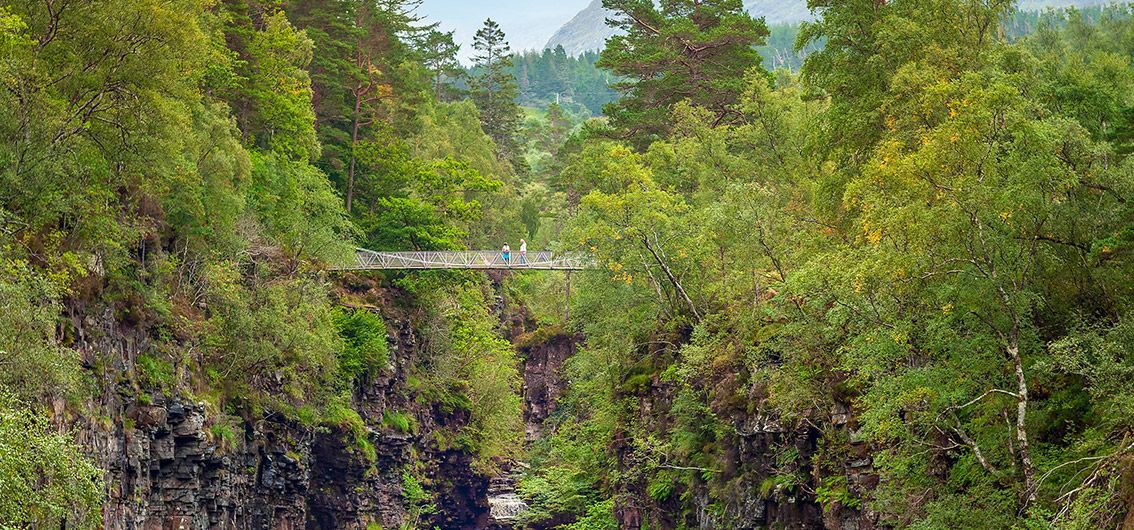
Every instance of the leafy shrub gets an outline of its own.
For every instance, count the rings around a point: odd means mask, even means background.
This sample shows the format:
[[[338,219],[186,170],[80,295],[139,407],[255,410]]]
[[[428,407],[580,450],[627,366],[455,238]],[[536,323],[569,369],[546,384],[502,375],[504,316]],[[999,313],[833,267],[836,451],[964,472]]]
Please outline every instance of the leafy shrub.
[[[240,438],[233,426],[226,423],[218,423],[210,426],[210,432],[214,440],[218,441],[221,446],[227,450],[232,450],[238,445]]]
[[[381,317],[376,313],[363,309],[354,310],[341,308],[336,308],[332,314],[332,318],[345,344],[339,355],[339,370],[343,377],[349,380],[354,380],[368,373],[372,374],[387,368],[389,364],[389,347],[387,341],[387,328]]]
[[[76,389],[80,380],[80,369],[76,352],[57,345],[55,337],[55,321],[62,310],[48,282],[30,274],[22,274],[13,282],[0,277],[0,327],[0,384],[12,389],[18,389],[19,397],[31,401],[54,395],[67,395]]]
[[[833,504],[854,509],[859,509],[863,501],[849,490],[847,479],[845,475],[834,476],[824,477],[820,485],[816,489],[816,500],[825,507],[829,507]]]
[[[0,386],[0,521],[2,526],[14,528],[65,528],[96,529],[102,527],[100,510],[104,493],[101,470],[83,456],[80,448],[73,443],[69,436],[58,433],[43,414],[38,413],[27,403],[19,401],[12,393]]]
[[[672,494],[675,488],[672,474],[667,471],[660,471],[654,475],[647,485],[647,494],[653,499],[658,502],[665,502]]]
[[[614,517],[613,510],[614,503],[613,499],[608,499],[591,505],[587,508],[585,514],[573,523],[562,527],[566,530],[614,530],[618,528],[618,524]]]
[[[433,501],[434,496],[428,492],[418,479],[408,471],[403,471],[402,476],[403,487],[402,494],[407,510],[407,516],[402,526],[402,530],[412,530],[417,528],[423,517],[437,512],[438,508]]]
[[[338,399],[330,402],[327,407],[323,421],[326,425],[340,429],[349,435],[355,447],[371,462],[375,461],[377,457],[374,446],[369,440],[369,434],[365,423],[357,412],[342,400]]]
[[[314,167],[305,163],[292,161],[275,154],[252,153],[252,184],[250,192],[250,205],[270,235],[290,256],[301,256],[332,264],[348,263],[353,257],[353,249],[350,241],[356,236],[356,231],[339,198],[324,174]]]
[[[137,366],[139,370],[141,382],[151,388],[170,390],[174,387],[175,371],[173,365],[169,362],[148,354],[141,354],[137,360]]]
[[[311,401],[318,398],[321,389],[329,389],[335,372],[342,344],[331,317],[332,312],[325,285],[303,279],[289,279],[257,283],[250,288],[243,284],[234,265],[216,265],[209,272],[209,306],[212,314],[207,323],[205,341],[208,362],[215,371],[230,398],[255,401],[270,395],[282,400]]]
[[[422,395],[454,410],[468,409],[471,419],[456,438],[465,438],[474,453],[474,467],[480,472],[489,474],[495,471],[495,459],[515,454],[520,448],[522,433],[522,405],[519,395],[518,359],[510,343],[500,337],[496,329],[497,321],[487,310],[488,303],[481,289],[466,286],[449,293],[432,293],[440,300],[429,300],[429,305],[440,309],[432,315],[427,334],[437,338],[430,342],[427,373],[421,374]]]

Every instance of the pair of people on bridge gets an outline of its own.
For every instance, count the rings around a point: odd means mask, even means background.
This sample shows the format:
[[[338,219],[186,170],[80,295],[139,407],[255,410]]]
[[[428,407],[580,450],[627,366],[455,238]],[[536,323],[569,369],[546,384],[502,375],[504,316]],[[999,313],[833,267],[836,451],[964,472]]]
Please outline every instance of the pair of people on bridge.
[[[527,248],[526,241],[520,238],[519,261],[521,265],[527,264],[526,257]],[[510,263],[511,255],[511,248],[506,242],[503,246],[501,253],[502,258],[505,263]]]

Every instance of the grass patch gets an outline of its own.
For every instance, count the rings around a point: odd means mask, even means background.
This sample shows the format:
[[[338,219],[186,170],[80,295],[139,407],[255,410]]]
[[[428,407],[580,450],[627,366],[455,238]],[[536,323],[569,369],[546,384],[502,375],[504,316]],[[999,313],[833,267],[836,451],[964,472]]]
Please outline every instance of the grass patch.
[[[416,430],[417,424],[416,419],[412,416],[396,410],[386,410],[383,412],[382,425],[402,433],[411,433]]]

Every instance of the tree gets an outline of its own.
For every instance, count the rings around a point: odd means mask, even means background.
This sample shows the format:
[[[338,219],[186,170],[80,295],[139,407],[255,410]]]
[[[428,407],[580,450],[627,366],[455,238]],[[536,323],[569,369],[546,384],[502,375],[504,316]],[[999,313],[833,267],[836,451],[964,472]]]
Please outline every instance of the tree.
[[[477,31],[472,47],[479,52],[473,58],[477,73],[471,81],[471,96],[481,113],[481,123],[484,130],[497,144],[499,158],[517,162],[519,158],[519,146],[516,138],[520,127],[520,110],[516,100],[518,93],[515,77],[510,71],[512,67],[512,57],[504,33],[495,21],[487,19],[481,29]]]
[[[594,67],[599,53],[592,51],[586,52],[576,57],[567,56],[566,51],[559,46],[555,49],[546,49],[541,52],[529,50],[514,55],[515,71],[520,93],[520,104],[529,107],[545,107],[552,103],[558,103],[571,113],[584,116],[601,114],[603,105],[617,99],[618,93],[608,85],[615,78],[610,72]]]
[[[762,21],[750,17],[739,0],[681,0],[662,2],[660,6],[649,0],[604,0],[603,5],[614,13],[611,23],[625,33],[610,38],[597,64],[623,79],[614,85],[622,94],[622,98],[606,106],[605,110],[615,128],[641,148],[669,132],[668,116],[673,104],[686,99],[711,111],[717,124],[727,123],[736,117],[732,109],[745,87],[745,76],[751,70],[761,68],[762,60],[754,47],[763,43],[768,33]]]
[[[572,125],[570,121],[566,116],[561,106],[557,103],[551,103],[547,109],[547,127],[546,142],[543,147],[554,156],[566,140]]]
[[[306,70],[313,57],[313,43],[303,31],[298,31],[292,26],[283,13],[279,12],[265,17],[262,29],[253,33],[247,49],[252,67],[248,75],[247,91],[251,98],[255,113],[242,127],[244,134],[253,138],[253,144],[305,162],[317,160],[320,152],[315,130],[315,116],[311,103],[313,95],[310,78]]]
[[[466,75],[457,57],[460,46],[453,41],[453,32],[446,33],[435,30],[429,30],[417,40],[416,47],[421,59],[432,74],[434,98],[437,102],[453,101],[458,94],[458,90],[452,85],[453,81],[458,80]]]
[[[99,511],[104,495],[100,470],[82,455],[82,449],[67,435],[58,433],[45,416],[30,403],[20,402],[0,384],[0,521],[13,527],[98,529],[103,527]]]
[[[565,238],[594,253],[599,261],[628,283],[644,283],[657,292],[659,304],[673,314],[683,311],[695,321],[701,319],[702,313],[688,286],[692,271],[697,270],[696,252],[691,252],[694,241],[686,215],[689,209],[683,198],[659,188],[653,180],[650,170],[642,165],[639,157],[624,146],[613,144],[599,144],[584,151],[578,165],[568,170],[581,185],[594,188],[581,199],[577,220]]]
[[[824,127],[832,143],[845,147],[841,156],[855,158],[854,163],[862,163],[861,158],[880,137],[885,127],[881,109],[893,79],[905,65],[927,60],[938,62],[944,74],[952,75],[979,67],[988,57],[987,50],[997,39],[999,22],[1013,6],[1010,0],[960,2],[953,0],[933,0],[919,3],[870,0],[808,0],[808,7],[824,14],[819,20],[803,24],[796,42],[797,49],[823,42],[822,48],[807,56],[800,74],[810,85],[823,90],[832,97],[833,108],[826,118],[830,122]]]
[[[66,226],[71,250],[90,253],[111,262],[121,259],[150,215],[135,215],[137,205],[127,190],[157,194],[169,183],[183,161],[178,148],[192,135],[190,110],[197,92],[197,76],[187,76],[185,71],[200,72],[201,62],[208,54],[207,42],[189,5],[171,9],[148,2],[83,0],[61,10],[36,2],[16,2],[7,4],[16,21],[0,40],[5,53],[0,65],[0,181],[5,210],[18,221],[23,240],[32,244]]]
[[[355,181],[359,178],[356,148],[380,125],[393,126],[404,117],[399,111],[402,105],[412,109],[418,102],[422,70],[420,66],[412,67],[412,51],[402,38],[417,29],[418,19],[412,15],[413,0],[391,0],[380,2],[356,0],[337,0],[330,2],[303,0],[288,5],[287,13],[295,25],[306,30],[315,43],[316,52],[312,64],[315,109],[319,125],[318,130],[324,149],[321,167],[341,184],[349,213],[354,210]]]

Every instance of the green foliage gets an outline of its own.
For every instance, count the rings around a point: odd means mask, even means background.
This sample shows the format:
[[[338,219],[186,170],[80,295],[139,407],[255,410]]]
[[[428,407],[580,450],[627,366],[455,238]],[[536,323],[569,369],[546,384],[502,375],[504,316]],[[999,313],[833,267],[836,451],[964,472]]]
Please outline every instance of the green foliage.
[[[670,132],[669,114],[674,104],[686,100],[712,113],[718,123],[731,117],[730,109],[745,88],[744,77],[750,69],[760,69],[761,57],[754,47],[763,43],[769,32],[762,20],[753,19],[744,9],[741,0],[705,2],[682,0],[657,4],[641,0],[603,0],[604,7],[612,11],[612,25],[626,33],[610,37],[597,65],[626,80],[613,85],[622,93],[622,98],[608,105],[605,110],[614,126],[626,131],[643,148]]]
[[[647,485],[647,494],[655,501],[660,503],[664,502],[670,498],[674,491],[674,480],[672,475],[667,471],[662,471],[655,474]]]
[[[223,448],[230,451],[236,448],[241,442],[244,434],[236,432],[239,427],[226,422],[218,422],[209,427],[209,431],[213,439]]]
[[[427,162],[451,159],[464,161],[483,176],[500,179],[510,174],[511,169],[506,162],[501,162],[497,157],[496,146],[491,138],[480,129],[480,114],[475,104],[470,99],[451,103],[440,103],[423,106],[417,114],[417,131],[408,142],[413,156]]]
[[[533,51],[524,51],[513,56],[514,74],[518,84],[520,105],[543,108],[558,102],[573,113],[585,116],[600,116],[605,105],[617,99],[618,93],[610,86],[615,80],[615,76],[596,67],[599,56],[598,52],[588,51],[576,56],[569,56],[561,45],[553,49],[545,49],[541,52]]]
[[[155,356],[146,354],[141,354],[137,360],[137,367],[139,371],[140,381],[149,388],[160,389],[170,391],[174,388],[176,375],[174,367],[170,362]]]
[[[833,505],[855,509],[860,509],[862,506],[862,500],[849,491],[846,477],[841,475],[824,478],[822,482],[816,489],[816,501],[826,507]]]
[[[483,130],[497,145],[499,158],[515,161],[518,156],[517,139],[520,123],[520,110],[516,100],[518,92],[515,76],[511,71],[513,66],[511,53],[504,33],[496,22],[488,18],[481,29],[477,31],[473,45],[478,54],[473,57],[478,73],[470,81],[470,95],[480,112],[480,119]]]
[[[386,426],[394,429],[402,433],[412,433],[416,428],[417,423],[415,418],[399,411],[393,410],[383,410],[382,424]]]
[[[408,471],[402,471],[402,496],[406,503],[408,514],[401,528],[405,530],[413,530],[419,527],[423,518],[439,511],[437,506],[433,501],[435,496],[426,490],[420,481]]]
[[[265,229],[265,235],[275,242],[293,259],[301,257],[329,264],[348,263],[353,257],[353,248],[350,242],[357,233],[325,176],[314,167],[300,162],[290,161],[277,155],[256,153],[252,157],[252,183],[250,191],[250,206]]]
[[[549,488],[554,477],[577,500],[627,496],[626,505],[651,506],[704,494],[717,509],[710,515],[687,514],[683,524],[729,524],[731,506],[752,494],[807,496],[833,509],[867,507],[889,526],[956,528],[1113,524],[1123,495],[1110,486],[1131,449],[1127,436],[1130,282],[1129,239],[1134,172],[1127,153],[1132,52],[1129,13],[1086,19],[1073,14],[1017,43],[998,40],[998,27],[1011,3],[810,1],[823,15],[800,30],[800,46],[825,45],[808,55],[800,77],[752,73],[723,119],[697,102],[673,105],[655,118],[666,127],[644,137],[614,119],[612,132],[634,140],[636,149],[583,133],[567,143],[558,180],[574,209],[560,244],[594,254],[603,271],[583,275],[570,315],[587,342],[568,366],[572,386],[561,402],[546,449],[537,450],[530,482]],[[744,435],[739,418],[766,418],[787,429],[821,426],[820,450],[810,460],[784,449],[758,492],[738,493],[734,472],[736,435]],[[868,446],[881,484],[870,491],[848,480],[846,466]],[[530,490],[534,513],[584,515],[587,503],[559,504]],[[619,7],[641,15],[633,25],[670,23],[644,1]],[[667,496],[656,472],[667,465],[690,467]],[[829,426],[828,410],[849,409],[850,426]]]
[[[314,42],[314,53],[310,67],[315,115],[320,125],[317,130],[323,153],[317,165],[342,189],[348,213],[354,213],[353,201],[357,183],[371,177],[364,168],[358,167],[357,153],[360,145],[383,135],[389,129],[406,132],[416,109],[429,95],[429,72],[417,60],[417,52],[403,36],[421,29],[408,1],[400,0],[386,2],[302,0],[288,3],[285,10],[288,19]]]
[[[0,519],[15,526],[96,526],[102,489],[96,471],[33,403],[59,402],[70,419],[84,376],[74,345],[90,357],[93,384],[116,385],[88,322],[102,313],[155,346],[137,359],[134,383],[171,393],[188,383],[227,413],[209,431],[228,449],[240,442],[239,423],[275,410],[309,428],[341,432],[364,459],[376,460],[367,420],[350,406],[350,385],[389,368],[386,325],[372,310],[332,310],[331,291],[311,270],[348,261],[357,235],[375,249],[495,248],[522,235],[543,246],[589,252],[602,270],[576,274],[569,323],[555,276],[506,280],[504,298],[534,300],[530,316],[552,333],[580,334],[587,341],[565,367],[569,388],[530,454],[533,468],[521,485],[533,522],[573,516],[572,528],[614,528],[617,507],[683,507],[677,525],[725,526],[754,493],[870,510],[885,525],[921,528],[1114,527],[1124,515],[1130,464],[1134,218],[1134,23],[1128,6],[1026,19],[1035,35],[1021,39],[1009,2],[812,0],[819,18],[798,28],[798,51],[776,65],[805,59],[800,78],[759,68],[768,28],[742,11],[741,2],[606,0],[620,29],[594,70],[595,55],[567,59],[562,49],[514,56],[491,20],[478,35],[471,100],[458,102],[453,38],[416,20],[413,0],[262,3],[78,0],[59,10],[55,3],[18,0],[0,8],[0,388]],[[520,452],[523,427],[516,353],[501,336],[495,288],[470,273],[401,275],[394,283],[413,299],[424,351],[407,377],[412,397],[460,425],[433,433],[438,446],[472,452],[476,471],[486,475]],[[788,430],[817,426],[823,440],[813,458],[787,443],[757,491],[738,491],[753,469],[734,455],[753,419]],[[402,475],[410,527],[439,509],[414,470]],[[868,445],[880,483],[871,492],[847,479],[846,461]],[[614,79],[626,97],[607,106],[612,119],[577,123],[601,103]],[[380,422],[391,431],[415,432],[413,417],[387,409]],[[521,131],[517,95],[539,105]],[[847,427],[826,425],[833,409],[850,409]],[[781,51],[790,30],[766,42]]]
[[[598,493],[584,473],[561,466],[541,468],[539,474],[525,476],[520,485],[519,492],[532,506],[523,516],[526,521],[538,522],[546,520],[563,513],[586,513],[589,507],[594,503]]]
[[[197,158],[188,163],[184,154],[195,150],[200,137],[193,129],[193,111],[200,108],[196,94],[208,43],[196,19],[200,11],[195,1],[174,6],[144,0],[121,2],[95,0],[80,2],[51,16],[45,4],[31,1],[8,2],[5,7],[5,51],[0,67],[0,171],[0,189],[4,190],[3,210],[29,242],[42,241],[59,226],[66,230],[68,249],[84,256],[97,255],[107,267],[120,263],[152,218],[136,206],[177,182],[177,176],[195,173]]]
[[[337,356],[342,347],[341,340],[333,322],[325,287],[315,282],[302,279],[267,281],[248,288],[238,282],[237,271],[230,267],[217,266],[208,271],[210,289],[207,298],[212,314],[206,323],[206,350],[209,361],[230,399],[254,401],[270,394],[286,400],[310,399],[318,389],[327,387],[336,373]]]
[[[621,422],[622,403],[614,394],[614,384],[621,376],[622,367],[618,363],[618,343],[600,347],[597,339],[567,360],[564,369],[572,389],[558,402],[560,412],[548,419],[546,436],[529,451],[533,468],[521,481],[519,491],[531,507],[525,518],[537,522],[565,514],[574,514],[580,517],[576,524],[592,525],[596,528],[616,528],[613,518],[613,499],[602,486],[615,483],[619,476],[615,461],[609,451]],[[604,342],[612,339],[609,328],[594,327],[594,336]],[[601,290],[584,286],[578,290],[581,297]],[[632,312],[626,312],[628,322],[643,322]],[[571,317],[581,322],[592,322],[591,315]],[[596,321],[595,325],[620,325],[613,321]],[[596,311],[593,315],[606,317],[612,313]]]
[[[78,388],[81,376],[77,353],[58,344],[55,335],[55,324],[61,308],[50,282],[22,271],[12,279],[4,278],[5,274],[0,271],[0,311],[4,316],[0,321],[0,380],[0,385],[24,400],[40,400],[51,397],[70,397]]]
[[[376,451],[369,439],[369,432],[364,421],[356,410],[349,405],[349,400],[341,397],[329,401],[326,407],[322,421],[323,424],[337,428],[349,437],[349,441],[355,449],[359,451],[368,462],[376,462],[377,458]]]
[[[483,207],[478,197],[479,193],[493,192],[502,188],[503,182],[482,173],[468,162],[449,157],[426,161],[415,157],[407,143],[392,139],[387,143],[366,142],[358,152],[359,161],[372,172],[374,181],[364,183],[359,195],[359,201],[372,202],[372,209],[361,221],[371,248],[428,250],[459,248],[482,215]]]
[[[461,80],[467,75],[462,68],[457,56],[460,46],[454,42],[453,32],[443,33],[433,28],[418,37],[414,43],[421,57],[421,61],[429,70],[433,78],[434,100],[438,102],[451,101],[459,95],[459,89],[454,86],[454,82]]]
[[[619,527],[613,515],[614,501],[611,499],[602,502],[596,503],[588,507],[583,515],[573,523],[563,526],[564,530],[613,530]]]
[[[104,495],[103,473],[84,457],[69,436],[58,433],[45,414],[20,401],[4,387],[0,387],[0,525],[21,528],[69,527],[84,529],[102,528],[100,511]]]
[[[350,310],[338,308],[332,314],[332,318],[345,344],[339,355],[339,369],[343,377],[351,381],[360,379],[367,374],[375,374],[388,369],[390,362],[386,325],[378,314],[364,309]]]
[[[311,102],[313,93],[309,76],[305,68],[312,62],[314,42],[303,32],[295,30],[282,11],[264,17],[260,31],[254,32],[248,46],[250,69],[247,92],[250,97],[254,116],[242,129],[246,136],[251,136],[253,142],[285,157],[306,162],[318,158],[320,150],[315,131],[315,114]]]
[[[486,475],[496,472],[497,460],[518,453],[522,439],[522,404],[518,395],[519,377],[516,355],[510,344],[497,334],[494,318],[488,313],[483,292],[475,285],[449,286],[448,292],[430,292],[426,306],[436,308],[423,334],[432,337],[428,349],[427,371],[422,374],[422,395],[451,410],[468,409],[470,422],[460,430],[459,436],[467,441],[463,444],[474,453],[474,470]]]
[[[221,411],[208,428],[213,440],[229,451],[241,442],[242,422],[257,421],[270,410],[313,430],[340,432],[363,459],[376,460],[368,424],[350,404],[350,385],[390,368],[385,322],[373,311],[335,309],[320,269],[349,262],[359,235],[378,248],[460,248],[520,231],[511,184],[514,169],[483,130],[475,103],[433,101],[457,95],[440,85],[456,74],[452,37],[435,33],[419,44],[412,1],[189,2],[80,0],[63,5],[30,1],[6,2],[0,9],[0,308],[0,385],[18,396],[0,404],[2,446],[0,488],[24,488],[0,493],[0,525],[98,527],[101,486],[69,440],[48,430],[48,421],[29,403],[46,402],[63,407],[60,425],[78,423],[92,407],[79,401],[82,383],[141,387],[140,405],[191,389]],[[472,287],[439,316],[454,352],[433,351],[440,373],[425,365],[432,386],[422,391],[471,423],[455,437],[458,446],[476,453],[478,470],[488,472],[499,458],[517,453],[522,429],[515,355],[500,338],[485,295]],[[120,360],[103,350],[103,330],[143,338],[152,348],[139,356],[132,372],[112,376]],[[412,433],[415,419],[392,411],[382,419],[390,428]],[[418,281],[421,290],[448,288],[449,276]]]

